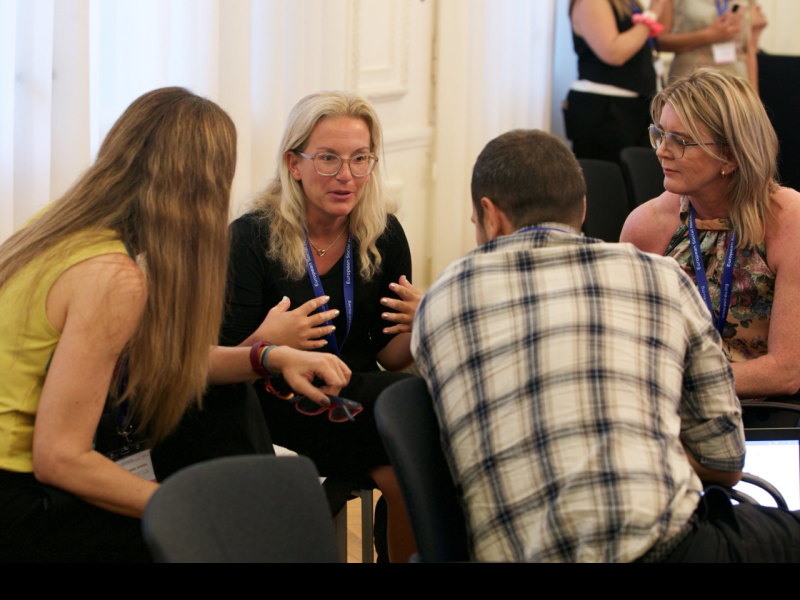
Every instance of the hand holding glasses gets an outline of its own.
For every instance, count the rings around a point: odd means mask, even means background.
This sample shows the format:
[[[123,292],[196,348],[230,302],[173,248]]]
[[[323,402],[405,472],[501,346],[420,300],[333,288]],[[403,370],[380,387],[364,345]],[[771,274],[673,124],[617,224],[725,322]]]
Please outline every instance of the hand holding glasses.
[[[304,415],[315,416],[327,411],[329,420],[335,423],[343,423],[349,421],[354,421],[354,417],[363,411],[363,407],[360,403],[347,399],[336,396],[329,395],[330,404],[327,406],[322,406],[304,396],[295,397],[292,401],[294,402],[296,410]]]
[[[716,145],[718,143],[707,143],[687,142],[677,134],[673,133],[666,133],[656,125],[652,124],[649,128],[649,134],[652,147],[656,150],[658,150],[663,139],[667,147],[673,155],[674,158],[679,159],[683,158],[687,146]]]

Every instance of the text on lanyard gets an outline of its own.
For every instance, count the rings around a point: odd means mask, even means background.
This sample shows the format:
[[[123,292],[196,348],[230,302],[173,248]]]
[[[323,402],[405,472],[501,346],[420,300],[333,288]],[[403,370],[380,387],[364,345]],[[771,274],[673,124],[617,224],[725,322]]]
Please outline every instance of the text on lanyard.
[[[735,243],[736,233],[732,230],[729,242],[720,285],[720,295],[719,318],[715,325],[721,336],[723,334],[730,306],[730,301],[732,294],[732,287],[735,253]],[[711,314],[712,322],[714,321],[714,312],[711,300],[707,275],[700,247],[700,243],[697,231],[694,207],[692,205],[688,225],[692,256],[696,277],[697,284],[701,295]]]
[[[342,342],[342,347],[346,341],[350,331],[354,313],[354,290],[352,244],[352,233],[348,237],[344,257],[343,282],[345,303],[346,329],[345,336]],[[318,298],[325,295],[321,280],[312,256],[310,243],[307,237],[305,244],[305,255],[307,270],[315,296]],[[324,336],[336,357],[340,357],[340,350],[334,331]],[[330,309],[327,302],[319,310],[324,313]],[[328,321],[323,325],[331,326],[333,321]]]

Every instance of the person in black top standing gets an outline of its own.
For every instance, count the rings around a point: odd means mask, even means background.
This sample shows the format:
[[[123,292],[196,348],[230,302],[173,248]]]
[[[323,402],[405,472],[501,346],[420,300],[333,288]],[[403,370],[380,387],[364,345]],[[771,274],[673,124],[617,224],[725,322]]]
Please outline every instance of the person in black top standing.
[[[579,79],[573,83],[564,107],[566,134],[573,143],[573,151],[578,158],[588,158],[619,162],[620,151],[626,146],[650,146],[648,135],[650,98],[657,90],[657,71],[664,70],[657,56],[654,39],[661,31],[660,20],[667,0],[652,0],[646,12],[639,0],[571,0],[570,8],[574,45],[578,60]]]
[[[365,410],[352,422],[336,423],[323,416],[308,416],[266,390],[264,385],[256,385],[274,443],[311,457],[322,475],[358,481],[370,476],[387,500],[389,551],[391,561],[405,561],[416,548],[396,481],[375,426],[373,408],[379,392],[406,375],[400,372],[414,363],[410,351],[410,329],[421,294],[411,283],[411,256],[403,228],[390,211],[379,161],[382,144],[381,128],[374,108],[361,98],[344,92],[319,92],[302,99],[291,112],[281,144],[276,175],[257,199],[254,210],[233,222],[228,307],[222,330],[221,345],[249,346],[263,342],[337,354],[353,371],[350,384],[340,395],[363,404]]]

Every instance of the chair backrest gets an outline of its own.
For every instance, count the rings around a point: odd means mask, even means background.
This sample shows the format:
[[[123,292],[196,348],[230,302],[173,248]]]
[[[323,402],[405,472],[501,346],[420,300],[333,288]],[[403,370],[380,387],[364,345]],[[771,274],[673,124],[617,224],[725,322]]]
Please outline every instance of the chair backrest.
[[[620,157],[623,172],[629,191],[630,208],[633,209],[646,202],[661,195],[664,191],[664,172],[655,151],[649,148],[641,147],[629,147],[622,150]]]
[[[618,164],[612,162],[592,159],[579,159],[587,185],[587,210],[583,230],[587,236],[601,239],[607,242],[618,242],[625,221],[630,211],[627,190],[621,169]]]
[[[741,402],[743,413],[743,421],[746,429],[757,429],[800,428],[800,405],[781,401],[784,397],[770,398],[763,402],[754,402],[745,400]]]
[[[779,163],[780,181],[783,185],[800,190],[800,122],[797,117],[797,99],[800,94],[800,56],[783,56],[758,53],[759,88],[760,96],[780,141],[780,150]]]
[[[395,383],[382,392],[378,399],[375,412],[378,429],[398,479],[418,548],[420,559],[424,562],[453,562],[470,560],[469,544],[464,513],[440,441],[440,429],[424,379],[412,378]]]
[[[147,506],[143,519],[143,535],[155,561],[169,563],[204,562],[339,562],[330,513],[313,463],[305,457],[245,456],[215,460],[193,466],[177,473],[166,480]]]

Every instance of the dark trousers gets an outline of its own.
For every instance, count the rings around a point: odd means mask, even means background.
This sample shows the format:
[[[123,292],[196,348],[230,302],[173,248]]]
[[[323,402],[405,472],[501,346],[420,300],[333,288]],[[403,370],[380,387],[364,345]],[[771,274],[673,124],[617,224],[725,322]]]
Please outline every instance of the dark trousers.
[[[32,474],[23,474],[0,471],[0,563],[140,563],[152,561],[143,540],[140,521],[108,512],[87,503],[61,490],[38,483]]]
[[[571,91],[564,106],[565,125],[567,136],[573,143],[573,151],[577,158],[597,159],[620,163],[620,151],[626,147],[637,146],[650,147],[648,128],[650,124],[649,105],[649,98],[626,98]]]
[[[791,512],[779,509],[748,505],[732,505],[727,493],[723,488],[712,487],[707,489],[696,512],[697,522],[694,530],[664,562],[672,563],[800,563],[800,512]]]
[[[209,387],[203,399],[202,408],[193,408],[184,416],[175,432],[153,449],[152,457],[156,476],[160,482],[179,470],[198,463],[224,457],[257,454],[274,454],[271,437],[254,388],[248,382],[230,385]]]

